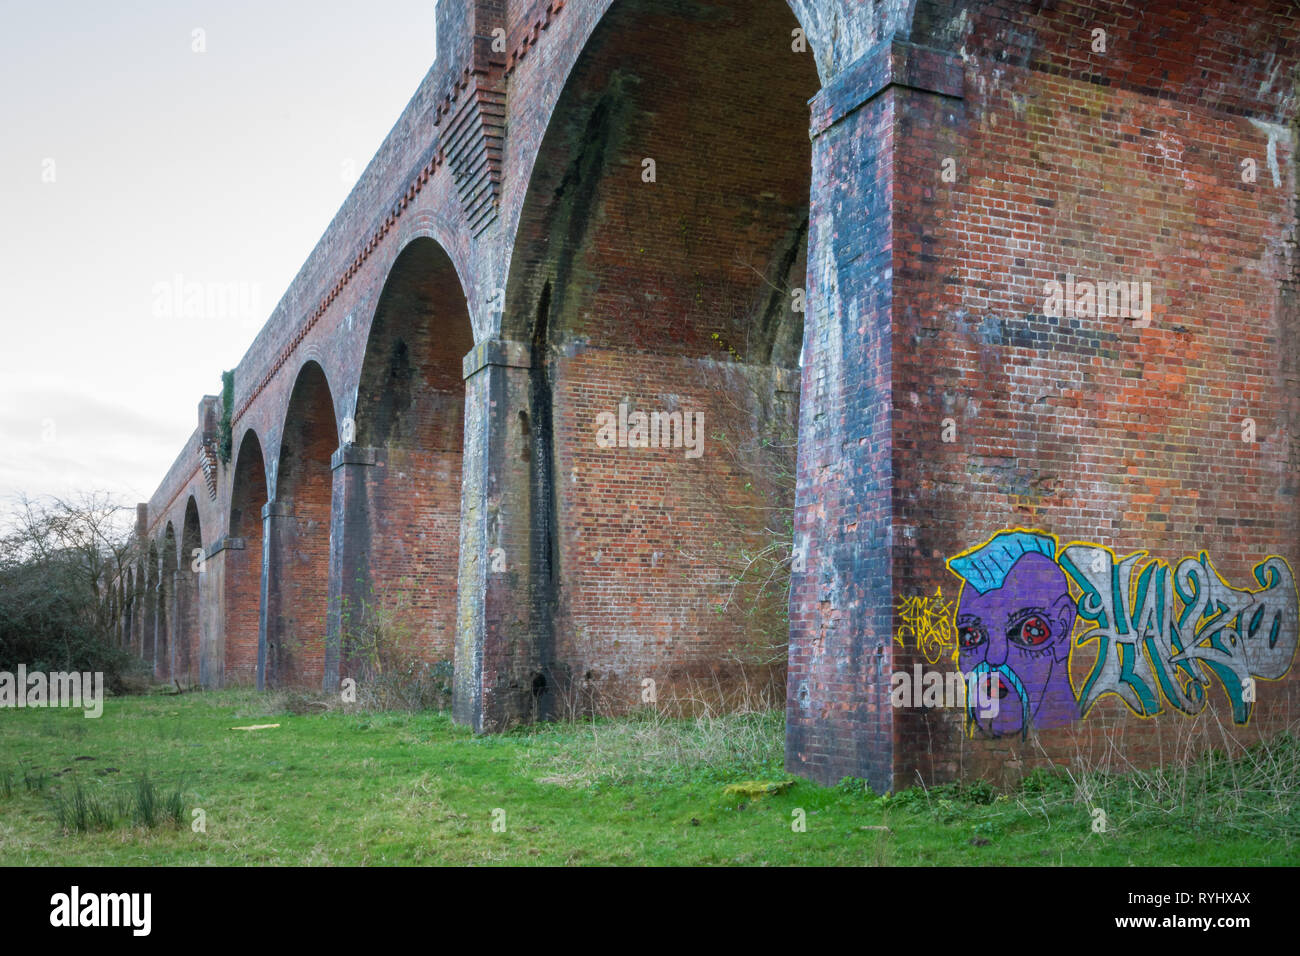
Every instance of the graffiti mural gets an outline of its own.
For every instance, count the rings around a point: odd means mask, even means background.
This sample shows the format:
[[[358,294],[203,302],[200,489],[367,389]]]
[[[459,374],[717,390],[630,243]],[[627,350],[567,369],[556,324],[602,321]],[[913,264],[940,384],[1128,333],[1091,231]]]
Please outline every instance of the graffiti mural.
[[[1000,703],[995,717],[983,717],[974,708],[967,709],[968,729],[978,728],[990,736],[1026,735],[1031,725],[1040,729],[1070,722],[1080,715],[1069,674],[1070,643],[1077,612],[1064,570],[1056,562],[1056,539],[1036,532],[1012,531],[998,534],[983,545],[949,560],[947,567],[963,581],[955,616],[957,635],[957,661],[960,671],[996,678],[995,691]]]
[[[1247,724],[1253,711],[1257,680],[1279,680],[1290,671],[1300,635],[1295,580],[1284,558],[1269,555],[1253,567],[1254,587],[1234,588],[1219,574],[1206,552],[1170,564],[1139,551],[1120,558],[1109,547],[1078,541],[1061,548],[1056,536],[1033,530],[1014,529],[999,532],[982,544],[948,560],[947,567],[962,583],[952,620],[956,633],[955,659],[961,673],[995,677],[1000,706],[991,718],[968,707],[967,732],[1003,736],[1062,725],[1086,716],[1101,697],[1114,694],[1137,716],[1152,717],[1168,708],[1191,717],[1205,708],[1211,686],[1219,685],[1230,702],[1234,723]]]
[[[1161,713],[1164,703],[1189,716],[1203,709],[1211,680],[1219,682],[1232,704],[1234,723],[1247,724],[1253,707],[1254,680],[1278,680],[1289,671],[1297,646],[1297,595],[1291,569],[1283,559],[1272,555],[1252,568],[1258,589],[1235,589],[1220,576],[1205,552],[1180,560],[1175,568],[1156,559],[1137,569],[1146,552],[1137,552],[1118,561],[1108,549],[1083,544],[1066,547],[1061,562],[1083,592],[1078,603],[1079,615],[1092,626],[1077,638],[1078,645],[1098,643],[1098,659],[1081,688],[1081,709],[1084,716],[1101,695],[1115,693],[1140,717]]]

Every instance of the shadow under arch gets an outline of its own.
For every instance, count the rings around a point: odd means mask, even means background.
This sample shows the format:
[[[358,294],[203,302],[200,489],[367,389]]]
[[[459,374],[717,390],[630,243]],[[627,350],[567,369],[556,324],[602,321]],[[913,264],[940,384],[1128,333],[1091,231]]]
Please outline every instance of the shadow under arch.
[[[196,497],[190,495],[187,502],[182,527],[176,584],[176,671],[174,676],[190,686],[199,680],[200,637],[200,576],[203,563],[195,560],[203,555],[203,539]]]
[[[258,687],[301,686],[323,687],[328,616],[332,485],[332,457],[340,442],[332,393],[323,368],[315,361],[306,361],[300,369],[290,396],[280,442],[275,481],[275,498],[264,508],[264,548],[266,564],[263,575],[263,614],[258,659]]]
[[[268,502],[267,476],[262,445],[256,432],[250,429],[243,433],[236,455],[223,567],[224,589],[224,626],[216,636],[209,666],[214,682],[250,686],[257,677],[263,566],[263,509]]]

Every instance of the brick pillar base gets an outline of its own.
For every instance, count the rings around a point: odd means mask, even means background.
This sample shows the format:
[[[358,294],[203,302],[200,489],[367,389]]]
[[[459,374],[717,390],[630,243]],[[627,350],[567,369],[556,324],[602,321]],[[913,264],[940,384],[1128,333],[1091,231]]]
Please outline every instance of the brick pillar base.
[[[165,571],[170,579],[170,587],[168,591],[167,626],[168,642],[166,666],[167,670],[166,676],[169,682],[178,680],[181,675],[180,666],[181,657],[178,645],[184,638],[181,614],[182,602],[180,588],[186,585],[180,569]]]
[[[370,575],[369,571],[371,504],[368,488],[369,474],[380,459],[383,450],[348,444],[338,449],[332,457],[333,480],[332,485],[329,587],[329,612],[326,636],[324,686],[326,692],[337,691],[343,677],[357,678],[356,664],[350,652],[349,629],[359,623],[369,596]]]
[[[454,664],[453,718],[477,731],[493,731],[530,716],[534,710],[533,689],[537,675],[543,673],[543,653],[537,641],[550,591],[540,579],[532,525],[532,476],[539,463],[532,432],[530,349],[524,344],[495,339],[482,342],[465,358],[466,400],[457,635]]]
[[[223,537],[206,553],[199,588],[207,594],[200,600],[199,627],[198,672],[200,685],[206,688],[219,688],[225,683],[226,657],[226,566],[229,552],[245,550],[244,538]]]
[[[893,39],[880,43],[826,86],[812,102],[813,167],[808,266],[810,307],[806,323],[795,519],[795,554],[791,590],[786,766],[791,771],[829,785],[847,776],[866,779],[877,792],[892,789],[897,778],[896,727],[889,695],[895,645],[892,640],[894,559],[897,549],[892,499],[898,465],[893,430],[894,285],[899,257],[895,228],[903,191],[925,188],[896,178],[897,123],[914,98],[961,97],[962,76],[958,60]],[[934,155],[935,177],[943,156]]]
[[[162,575],[166,572],[160,572],[159,580],[153,591],[152,598],[154,608],[151,664],[154,678],[159,680],[163,678],[167,620],[166,619],[169,610],[166,605],[166,591]]]
[[[257,689],[262,690],[280,685],[285,678],[282,645],[285,638],[284,611],[282,604],[281,584],[283,576],[283,562],[288,542],[296,532],[296,521],[291,502],[287,500],[269,501],[262,509],[263,524],[263,552],[257,673]]]

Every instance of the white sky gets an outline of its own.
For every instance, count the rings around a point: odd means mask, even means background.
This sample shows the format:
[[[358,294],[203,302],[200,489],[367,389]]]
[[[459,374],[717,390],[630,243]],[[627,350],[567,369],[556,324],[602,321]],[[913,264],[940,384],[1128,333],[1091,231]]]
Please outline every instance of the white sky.
[[[386,0],[365,4],[335,0],[0,0],[0,497],[110,490],[128,502],[147,501],[195,427],[200,396],[220,393],[220,371],[235,367],[434,60],[434,0]],[[224,311],[215,297],[209,315],[166,314],[173,298],[158,293],[179,278],[213,297],[229,287],[236,295]],[[194,30],[203,29],[206,52],[194,53]]]

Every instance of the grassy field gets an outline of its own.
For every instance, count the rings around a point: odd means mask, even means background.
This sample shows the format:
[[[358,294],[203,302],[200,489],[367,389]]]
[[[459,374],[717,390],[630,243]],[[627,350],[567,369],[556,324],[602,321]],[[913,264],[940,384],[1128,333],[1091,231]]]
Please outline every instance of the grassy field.
[[[985,786],[918,789],[880,798],[850,780],[830,789],[799,780],[779,794],[725,793],[728,783],[790,781],[781,766],[782,714],[765,713],[686,721],[647,717],[538,727],[499,736],[475,737],[440,713],[292,713],[294,697],[227,692],[109,699],[99,720],[66,710],[0,711],[0,865],[404,864],[905,865],[948,864],[1111,865],[1251,865],[1296,863],[1300,836],[1300,744],[1288,737],[1229,761],[1222,758],[1169,772],[1118,777],[1032,775],[1017,792],[997,793]],[[1093,832],[1095,807],[1106,813],[1105,832]],[[276,728],[242,732],[232,727],[277,722]],[[193,829],[194,809],[202,810],[204,832]],[[88,829],[78,829],[77,794]],[[791,826],[802,814],[806,830]]]

